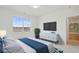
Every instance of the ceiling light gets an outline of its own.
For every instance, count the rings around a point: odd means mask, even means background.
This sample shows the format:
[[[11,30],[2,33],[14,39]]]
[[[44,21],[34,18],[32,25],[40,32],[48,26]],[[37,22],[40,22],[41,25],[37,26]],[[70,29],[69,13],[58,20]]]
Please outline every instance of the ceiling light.
[[[41,6],[37,5],[34,5],[31,7],[35,8],[39,8]]]

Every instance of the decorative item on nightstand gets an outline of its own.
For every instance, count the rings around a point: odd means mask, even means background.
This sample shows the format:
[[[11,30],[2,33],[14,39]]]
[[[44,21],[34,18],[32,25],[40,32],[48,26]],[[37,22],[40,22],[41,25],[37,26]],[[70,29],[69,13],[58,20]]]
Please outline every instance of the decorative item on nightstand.
[[[35,28],[34,30],[35,34],[35,38],[39,38],[40,33],[40,29],[39,28]]]

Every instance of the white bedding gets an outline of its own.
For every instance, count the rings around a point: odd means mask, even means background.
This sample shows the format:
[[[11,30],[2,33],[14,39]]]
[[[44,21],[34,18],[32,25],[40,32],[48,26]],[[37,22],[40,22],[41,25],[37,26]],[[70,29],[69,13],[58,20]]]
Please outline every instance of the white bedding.
[[[16,40],[16,41],[18,44],[19,45],[22,47],[25,53],[36,53],[35,49],[32,48],[19,40]],[[29,38],[34,40],[40,42],[48,46],[49,52],[51,53],[55,51],[54,46],[53,48],[53,43],[47,41],[41,40],[39,39],[31,38]]]
[[[6,44],[5,46],[5,43],[3,48],[4,49],[4,53],[36,53],[36,50],[34,49],[28,45],[19,40],[12,38],[8,38],[4,39],[4,40]],[[53,48],[53,43],[46,41],[38,39],[27,37],[29,38],[42,43],[48,46],[48,49],[50,53],[54,52],[55,50],[54,46]]]
[[[6,53],[23,53],[24,51],[22,47],[18,44],[16,40],[9,38],[11,39],[5,38],[7,39],[3,39],[3,52]]]

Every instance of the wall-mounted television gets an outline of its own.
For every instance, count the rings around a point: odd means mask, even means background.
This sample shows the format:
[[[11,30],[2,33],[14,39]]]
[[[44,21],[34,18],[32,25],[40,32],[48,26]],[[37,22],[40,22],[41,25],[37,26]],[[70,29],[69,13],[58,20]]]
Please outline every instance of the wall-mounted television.
[[[55,22],[46,22],[48,23],[44,23],[43,26],[43,30],[52,31],[56,31],[57,29],[57,23]]]

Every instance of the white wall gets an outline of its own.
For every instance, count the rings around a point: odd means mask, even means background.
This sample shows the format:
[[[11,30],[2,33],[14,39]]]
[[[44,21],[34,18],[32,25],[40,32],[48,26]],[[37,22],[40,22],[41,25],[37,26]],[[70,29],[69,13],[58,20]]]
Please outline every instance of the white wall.
[[[39,21],[39,25],[40,23],[39,28],[42,30],[40,31],[44,31],[43,28],[43,23],[46,22],[52,22],[56,21],[57,23],[57,32],[60,36],[66,45],[66,33],[67,35],[66,25],[67,17],[79,15],[79,9],[75,8],[65,8],[63,9],[50,12],[52,13],[41,17]]]
[[[18,38],[26,36],[30,36],[33,37],[34,35],[34,28],[40,27],[38,28],[42,29],[40,30],[43,31],[43,23],[46,22],[57,21],[57,31],[58,33],[66,44],[66,32],[67,34],[66,27],[66,23],[67,17],[72,16],[74,16],[79,15],[79,8],[73,8],[75,7],[69,8],[67,7],[59,10],[53,11],[52,10],[51,14],[48,14],[44,16],[41,16],[40,18],[36,16],[30,16],[24,13],[22,13],[12,10],[5,8],[0,7],[0,30],[6,30],[7,32],[7,36],[14,37],[14,38]],[[27,18],[30,18],[32,21],[32,26],[30,32],[13,32],[12,23],[12,16],[16,16],[14,15],[19,16],[23,16]]]
[[[27,36],[33,37],[34,35],[34,28],[38,27],[37,24],[38,23],[37,20],[38,17],[34,16],[29,16],[29,15],[17,12],[16,11],[5,8],[0,7],[0,30],[6,30],[7,32],[7,36],[10,37],[18,38],[22,37]],[[30,32],[13,32],[12,21],[12,16],[23,16],[30,19],[31,21],[32,19],[32,26]]]

